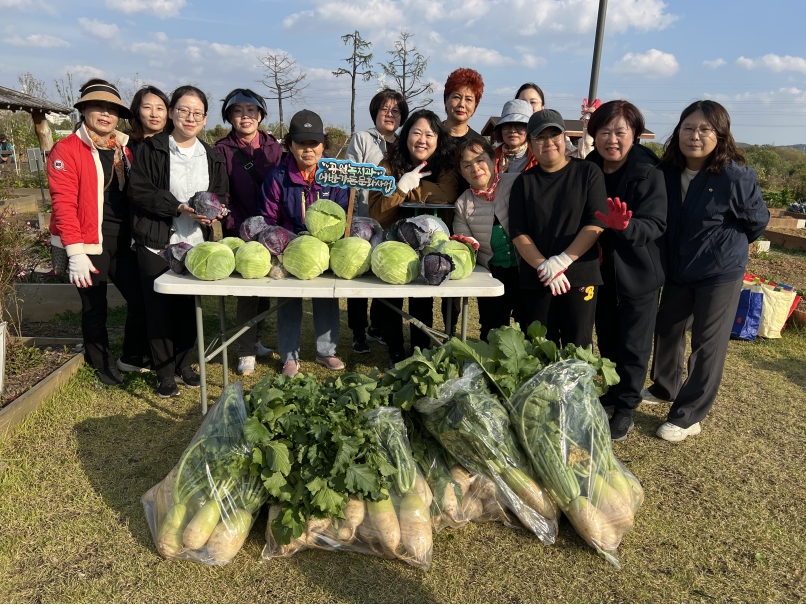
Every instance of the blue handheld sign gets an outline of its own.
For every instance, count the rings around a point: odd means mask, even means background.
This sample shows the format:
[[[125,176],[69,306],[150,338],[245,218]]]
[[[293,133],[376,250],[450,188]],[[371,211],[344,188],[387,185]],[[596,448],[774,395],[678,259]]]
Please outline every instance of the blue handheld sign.
[[[374,164],[358,163],[348,160],[343,160],[331,158],[323,158],[318,161],[318,166],[315,176],[316,182],[323,186],[336,186],[342,188],[361,189],[379,191],[388,196],[397,189],[394,177],[387,175],[385,169]]]

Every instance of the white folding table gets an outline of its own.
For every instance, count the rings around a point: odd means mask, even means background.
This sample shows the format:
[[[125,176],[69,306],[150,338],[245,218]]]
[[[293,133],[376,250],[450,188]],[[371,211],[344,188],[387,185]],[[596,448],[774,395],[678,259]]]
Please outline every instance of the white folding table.
[[[428,286],[421,276],[406,286],[389,284],[372,275],[367,275],[351,280],[338,279],[329,272],[311,280],[301,280],[294,278],[275,280],[269,278],[245,279],[236,274],[222,280],[204,281],[187,274],[179,275],[169,270],[154,281],[154,290],[159,293],[174,295],[194,295],[198,353],[200,372],[202,413],[206,414],[207,406],[206,364],[221,352],[223,369],[223,385],[228,385],[228,366],[227,347],[251,327],[278,309],[288,298],[370,298],[379,300],[425,331],[435,341],[447,338],[446,334],[431,329],[383,299],[440,297],[462,299],[462,316],[461,339],[466,339],[469,297],[496,297],[504,294],[504,286],[482,267],[478,265],[470,276],[461,280],[449,280],[438,286]],[[278,303],[247,322],[230,330],[226,330],[225,301],[227,296],[253,296],[278,299]],[[220,331],[209,345],[205,347],[201,295],[219,297]],[[445,325],[451,324],[449,315]]]

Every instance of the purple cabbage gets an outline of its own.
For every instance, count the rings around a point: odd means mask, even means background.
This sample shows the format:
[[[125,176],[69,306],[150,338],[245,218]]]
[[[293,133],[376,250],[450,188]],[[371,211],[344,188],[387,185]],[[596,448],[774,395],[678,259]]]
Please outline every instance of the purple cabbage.
[[[455,265],[453,260],[449,255],[437,252],[433,252],[423,257],[420,267],[420,272],[428,285],[440,285],[449,279],[452,273],[455,269]]]
[[[398,224],[397,233],[397,239],[407,244],[417,251],[422,250],[429,242],[431,237],[431,233],[415,223],[408,220],[405,220]]]
[[[373,249],[377,247],[380,244],[387,240],[387,231],[381,230],[374,234],[371,239],[370,243]]]
[[[218,197],[215,193],[207,191],[201,191],[194,194],[194,196],[189,200],[188,205],[195,210],[196,214],[203,215],[210,220],[214,219],[223,214],[224,209]]]
[[[260,233],[268,227],[268,225],[262,216],[254,216],[245,220],[241,225],[239,231],[240,237],[246,242],[255,241]]]
[[[378,233],[382,231],[382,228],[378,222],[371,218],[367,217],[353,217],[351,224],[350,233],[350,237],[359,237],[371,242],[373,237]]]
[[[269,225],[258,234],[257,241],[264,245],[272,255],[279,255],[283,253],[289,242],[297,237],[295,234],[285,228],[274,225]]]
[[[168,245],[161,253],[161,254],[168,264],[170,269],[174,272],[181,275],[186,271],[185,260],[187,253],[192,247],[191,245],[185,242],[180,242]]]

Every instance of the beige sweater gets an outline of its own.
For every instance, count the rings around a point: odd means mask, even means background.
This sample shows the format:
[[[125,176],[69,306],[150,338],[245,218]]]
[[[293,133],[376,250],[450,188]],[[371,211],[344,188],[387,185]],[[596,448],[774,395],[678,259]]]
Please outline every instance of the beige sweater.
[[[479,242],[480,246],[477,257],[479,263],[488,269],[488,262],[492,257],[492,251],[490,243],[495,215],[504,229],[509,234],[508,218],[510,193],[513,183],[521,174],[515,174],[503,173],[496,188],[494,202],[488,202],[485,198],[474,195],[470,188],[460,195],[456,202],[453,223],[453,232],[475,238]]]

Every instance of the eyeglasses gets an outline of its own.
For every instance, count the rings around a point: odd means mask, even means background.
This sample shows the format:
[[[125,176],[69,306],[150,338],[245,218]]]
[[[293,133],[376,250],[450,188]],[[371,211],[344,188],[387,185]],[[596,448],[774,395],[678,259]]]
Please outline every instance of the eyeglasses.
[[[399,117],[401,114],[400,110],[396,107],[394,108],[381,108],[379,111],[383,114],[391,115],[393,117]]]
[[[702,138],[709,138],[715,131],[713,128],[706,126],[697,127],[697,128],[690,126],[683,126],[680,130],[681,134],[686,137],[689,138],[694,136],[695,132],[698,132]]]
[[[190,117],[195,121],[199,122],[206,117],[207,113],[197,112],[199,111],[192,112],[186,108],[180,108],[176,107],[178,108],[174,108],[179,117],[184,120]]]
[[[502,131],[505,130],[512,130],[520,132],[525,132],[527,128],[527,125],[522,123],[509,122],[502,125],[501,127]]]
[[[550,141],[557,143],[563,137],[565,133],[561,132],[554,135],[545,134],[541,134],[534,138],[534,141],[541,144],[545,144]]]

